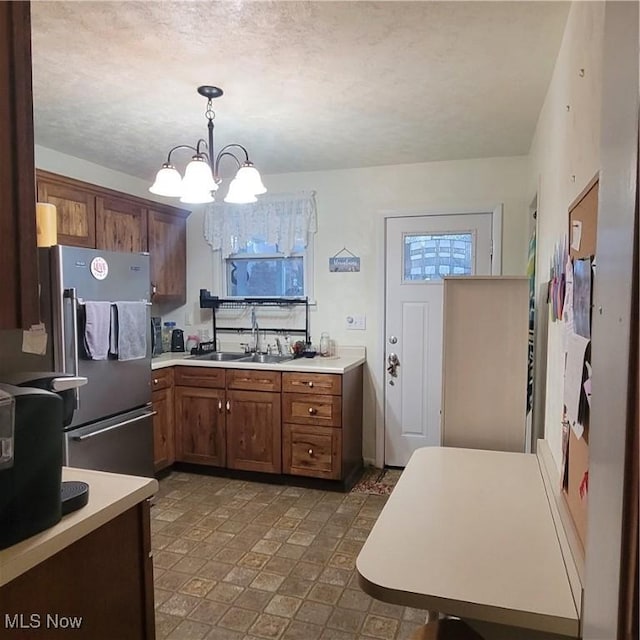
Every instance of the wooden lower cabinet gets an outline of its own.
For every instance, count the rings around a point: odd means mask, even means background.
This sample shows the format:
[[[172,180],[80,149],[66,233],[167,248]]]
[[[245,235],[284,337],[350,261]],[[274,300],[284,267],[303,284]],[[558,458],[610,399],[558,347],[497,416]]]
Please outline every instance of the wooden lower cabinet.
[[[340,479],[342,471],[342,429],[301,425],[283,424],[283,472],[287,474],[333,479]]]
[[[0,637],[8,639],[35,638],[49,639],[70,638],[82,640],[150,640],[155,639],[153,572],[150,535],[149,505],[146,499],[0,588],[0,598],[2,617],[2,631]],[[77,628],[62,630],[51,625],[47,628],[47,615],[82,619]],[[8,623],[15,624],[21,619],[26,623],[39,619],[39,628],[11,630]]]
[[[227,395],[227,466],[232,469],[276,473],[282,473],[281,450],[281,418],[280,393],[255,391],[240,391],[228,390]]]
[[[174,373],[174,401],[175,461],[253,472],[296,475],[331,480],[349,481],[362,466],[362,366],[341,375],[189,366],[177,366]],[[170,455],[164,439],[165,424],[159,419],[156,465],[166,465]],[[154,380],[154,407],[158,412],[169,399],[161,394],[167,379],[160,377]]]
[[[175,414],[176,418],[175,431],[175,461],[224,467],[226,462],[225,409],[225,393],[223,389],[216,389],[175,386]]]
[[[153,419],[154,469],[156,473],[173,464],[175,460],[174,417],[174,398],[173,381],[174,375],[173,368],[165,368],[152,372],[152,408],[155,413]]]
[[[283,437],[283,470],[286,474],[348,481],[362,466],[362,366],[341,375],[331,374],[312,374],[300,372],[287,372],[282,375]]]

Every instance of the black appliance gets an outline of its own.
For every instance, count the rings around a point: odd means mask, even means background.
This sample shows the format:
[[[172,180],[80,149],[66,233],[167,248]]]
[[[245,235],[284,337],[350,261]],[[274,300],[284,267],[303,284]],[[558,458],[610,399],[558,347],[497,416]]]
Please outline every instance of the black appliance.
[[[73,390],[87,382],[85,378],[62,374],[48,373],[14,375],[14,384],[0,384],[0,549],[5,548],[54,525],[60,520],[63,513],[61,494],[62,486],[61,477],[63,461],[62,435],[65,422],[70,422],[73,416],[74,404]]]
[[[152,356],[158,356],[163,353],[162,336],[162,325],[161,318],[152,316],[151,319],[151,328],[152,350]]]
[[[171,352],[185,352],[184,334],[181,329],[173,329],[171,336]]]

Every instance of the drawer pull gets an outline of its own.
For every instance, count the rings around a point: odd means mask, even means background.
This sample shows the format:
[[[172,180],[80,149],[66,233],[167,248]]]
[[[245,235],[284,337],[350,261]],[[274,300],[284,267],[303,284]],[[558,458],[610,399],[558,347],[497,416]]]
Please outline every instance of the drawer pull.
[[[309,407],[308,411],[310,415],[315,415],[313,414],[317,413],[317,409],[313,408],[314,407]]]
[[[311,447],[308,451],[308,453],[311,457],[313,454],[313,450]]]
[[[158,378],[154,378],[153,380],[153,384],[156,385],[159,383],[159,379]]]
[[[314,386],[314,385],[313,381],[310,381],[307,383],[310,388]]]

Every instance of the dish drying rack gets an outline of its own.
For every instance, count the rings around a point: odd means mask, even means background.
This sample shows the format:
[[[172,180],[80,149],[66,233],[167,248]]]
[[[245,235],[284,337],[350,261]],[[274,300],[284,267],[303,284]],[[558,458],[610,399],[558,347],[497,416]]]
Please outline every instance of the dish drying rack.
[[[212,341],[201,343],[198,348],[198,356],[216,351],[217,333],[235,333],[240,334],[251,333],[252,327],[231,327],[218,325],[217,311],[221,309],[230,309],[241,310],[250,307],[282,307],[305,306],[305,328],[271,327],[259,327],[260,331],[278,334],[290,334],[303,335],[305,344],[311,344],[310,327],[309,304],[308,297],[263,297],[225,298],[214,296],[207,289],[200,289],[200,308],[212,308],[212,329],[213,337]]]

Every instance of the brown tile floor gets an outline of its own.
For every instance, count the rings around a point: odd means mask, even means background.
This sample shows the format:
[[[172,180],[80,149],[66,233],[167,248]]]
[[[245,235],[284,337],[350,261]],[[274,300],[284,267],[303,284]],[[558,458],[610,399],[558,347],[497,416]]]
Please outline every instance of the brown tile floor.
[[[425,620],[425,612],[375,601],[358,589],[355,559],[387,498],[383,496],[353,493],[347,494],[242,481],[183,473],[173,473],[162,481],[152,509],[152,541],[154,557],[157,638],[173,640],[404,640]]]

